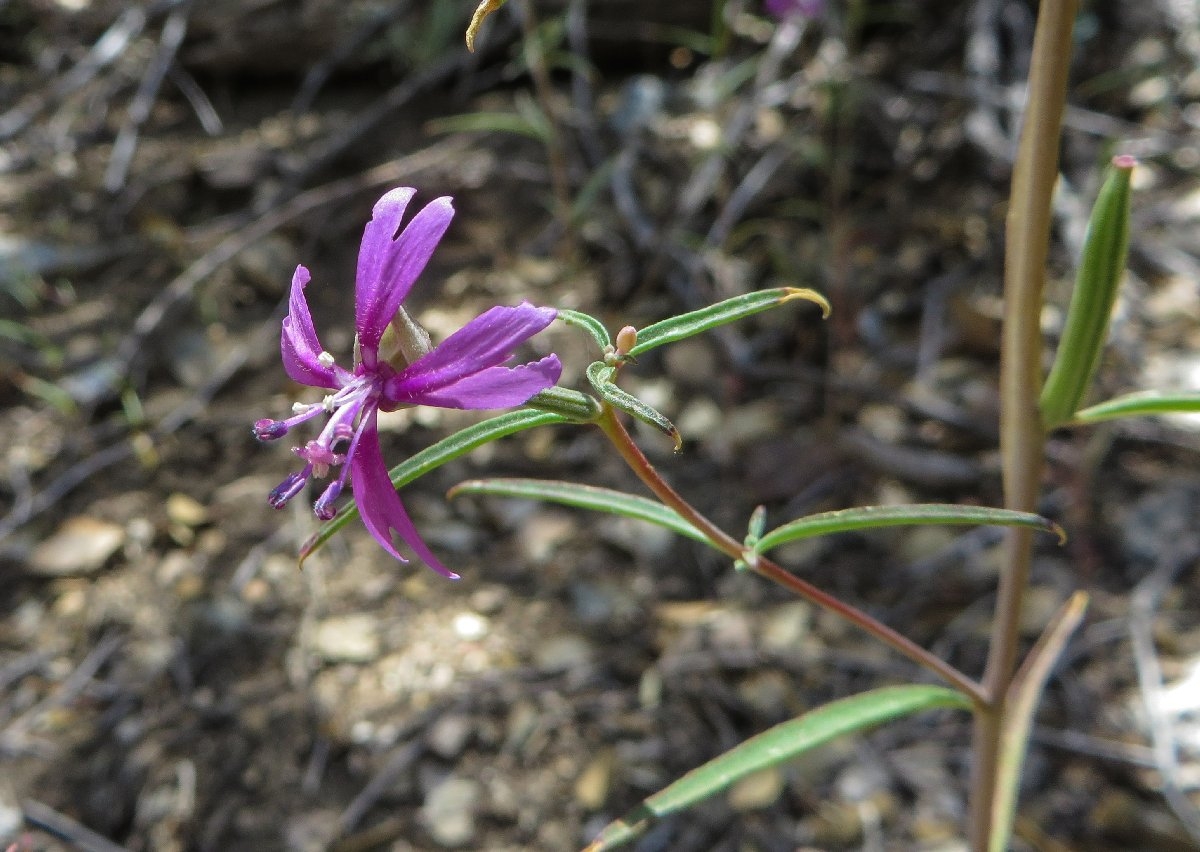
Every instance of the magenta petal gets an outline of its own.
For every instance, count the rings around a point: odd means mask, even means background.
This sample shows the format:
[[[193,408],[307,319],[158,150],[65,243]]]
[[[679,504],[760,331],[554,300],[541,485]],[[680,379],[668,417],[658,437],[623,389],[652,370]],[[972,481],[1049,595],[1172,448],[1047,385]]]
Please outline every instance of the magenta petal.
[[[367,323],[366,318],[372,316],[380,300],[385,297],[381,294],[384,264],[399,231],[404,212],[417,190],[407,187],[400,187],[387,192],[374,205],[371,219],[365,227],[358,256],[356,276],[356,327],[360,334]]]
[[[451,384],[418,396],[413,402],[417,404],[460,409],[483,409],[504,408],[522,405],[539,392],[554,386],[561,376],[562,368],[558,357],[552,354],[538,361],[512,367],[492,367],[468,376]]]
[[[474,319],[447,338],[433,350],[407,367],[385,384],[384,394],[391,402],[406,403],[429,399],[430,395],[490,368],[499,366],[512,357],[517,347],[548,326],[558,314],[554,308],[540,308],[524,302],[514,307],[499,306],[492,308]]]
[[[333,388],[338,387],[334,367],[322,365],[319,360],[322,348],[316,333],[304,294],[304,289],[310,281],[310,272],[301,265],[296,268],[292,282],[289,301],[289,312],[282,322],[281,346],[283,365],[288,376],[298,383],[318,387]]]
[[[417,555],[431,568],[449,579],[459,579],[458,575],[443,566],[420,537],[408,516],[396,491],[390,480],[381,452],[376,424],[372,413],[350,462],[352,466],[351,479],[354,498],[365,525],[370,533],[388,553],[403,562],[407,561],[393,545],[392,532],[396,532]]]
[[[413,190],[400,189],[387,193],[375,207],[375,216],[365,232],[360,251],[356,284],[356,327],[363,350],[376,351],[383,333],[429,260],[453,218],[452,198],[446,197],[437,198],[419,211],[399,235],[393,240],[405,207],[413,194]]]

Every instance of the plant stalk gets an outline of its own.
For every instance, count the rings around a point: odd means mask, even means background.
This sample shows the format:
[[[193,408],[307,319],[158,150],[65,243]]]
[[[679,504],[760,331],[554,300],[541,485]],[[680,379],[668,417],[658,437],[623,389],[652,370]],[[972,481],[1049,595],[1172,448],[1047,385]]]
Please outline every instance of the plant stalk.
[[[713,547],[733,559],[746,561],[755,572],[787,588],[803,598],[835,614],[866,632],[919,665],[933,672],[972,700],[978,708],[983,706],[984,694],[979,684],[943,660],[867,614],[797,577],[776,563],[760,555],[748,560],[745,547],[693,507],[666,482],[642,452],[618,418],[615,410],[606,403],[602,414],[596,422],[632,470],[661,502],[675,511],[704,534]]]
[[[574,228],[571,212],[569,173],[562,135],[556,116],[552,84],[543,46],[539,41],[535,11],[531,0],[521,0],[520,7],[524,57],[532,80],[535,96],[547,121],[548,136],[545,142],[555,216],[562,231],[563,239],[559,246],[567,257],[575,255]]]
[[[1050,234],[1052,193],[1058,172],[1058,156],[1070,61],[1072,28],[1078,0],[1045,0],[1040,5],[1029,76],[1027,104],[1014,171],[1006,228],[1004,303],[1001,366],[1001,446],[1005,509],[1036,511],[1043,467],[1045,435],[1038,404],[1043,379],[1040,319],[1043,303],[1043,286]],[[982,683],[986,701],[976,709],[973,739],[970,840],[974,852],[987,852],[991,830],[992,803],[996,793],[999,750],[1006,712],[1005,699],[1015,671],[1019,640],[1019,621],[1032,558],[1032,532],[1013,528],[1007,531],[988,657]]]

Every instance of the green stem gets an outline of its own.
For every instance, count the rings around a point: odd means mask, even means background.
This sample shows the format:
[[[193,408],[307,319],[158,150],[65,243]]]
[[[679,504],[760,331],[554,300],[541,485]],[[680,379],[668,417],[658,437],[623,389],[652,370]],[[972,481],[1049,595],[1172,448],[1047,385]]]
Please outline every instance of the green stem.
[[[663,504],[674,510],[704,534],[712,546],[735,560],[743,560],[756,572],[851,623],[921,666],[933,672],[971,699],[979,707],[983,701],[983,691],[979,684],[941,659],[877,620],[792,574],[774,562],[760,555],[750,556],[742,544],[727,534],[692,506],[665,481],[635,443],[618,418],[614,409],[605,403],[604,411],[596,422],[632,470]]]
[[[1042,382],[1040,317],[1043,303],[1042,293],[1051,224],[1051,198],[1055,182],[1077,0],[1045,0],[1041,2],[1031,61],[1027,106],[1013,178],[1007,221],[1005,265],[1005,297],[1001,368],[1001,444],[1005,509],[1035,511],[1043,466],[1045,433],[1038,405]],[[1032,532],[1015,528],[1006,532],[1004,561],[1000,575],[995,616],[983,682],[985,701],[976,711],[973,743],[970,840],[973,851],[984,852],[988,847],[1005,710],[1005,697],[1014,674],[1019,642],[1019,622],[1032,556]]]

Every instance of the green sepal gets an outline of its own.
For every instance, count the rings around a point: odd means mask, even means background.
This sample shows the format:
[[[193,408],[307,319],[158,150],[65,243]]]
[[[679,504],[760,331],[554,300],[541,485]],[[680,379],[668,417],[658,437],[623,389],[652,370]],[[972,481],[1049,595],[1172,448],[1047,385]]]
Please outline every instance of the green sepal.
[[[805,300],[821,306],[824,317],[828,317],[830,310],[829,302],[815,291],[805,288],[784,287],[757,291],[729,299],[701,309],[664,320],[638,330],[637,343],[628,353],[628,357],[635,357],[654,348],[696,335],[722,325],[727,324],[795,300]]]
[[[1036,514],[995,508],[949,504],[917,504],[915,505],[862,507],[821,513],[803,517],[783,525],[763,535],[752,548],[755,555],[795,540],[856,530],[908,525],[961,524],[1014,526],[1032,527],[1055,533],[1063,541],[1066,535],[1056,523]]]
[[[1054,428],[1070,420],[1079,408],[1092,380],[1106,341],[1107,329],[1125,266],[1129,236],[1131,174],[1135,163],[1132,157],[1118,156],[1113,159],[1113,164],[1099,193],[1090,218],[1079,267],[1062,335],[1051,370],[1042,391],[1039,403],[1045,428]]]
[[[682,448],[682,436],[673,423],[658,411],[641,400],[616,386],[611,380],[617,369],[601,361],[590,364],[586,372],[587,378],[597,392],[608,404],[661,431],[673,440],[676,453]]]
[[[464,494],[499,496],[537,500],[618,515],[648,522],[701,542],[709,542],[704,534],[672,509],[647,498],[609,489],[567,482],[511,478],[490,478],[465,481],[453,487],[447,494],[452,498]]]
[[[482,445],[514,433],[538,426],[571,422],[557,413],[527,409],[522,409],[494,417],[461,430],[418,452],[390,470],[389,477],[394,487],[399,488],[430,472],[440,466]],[[352,502],[345,506],[330,520],[326,522],[300,548],[299,558],[300,565],[338,531],[359,514],[357,505]]]
[[[943,708],[971,710],[970,700],[958,692],[944,687],[927,685],[904,685],[881,688],[832,702],[793,719],[775,726],[733,748],[685,775],[645,800],[638,807],[606,826],[584,852],[601,852],[623,846],[643,835],[658,820],[679,812],[725,790],[752,773],[767,769],[798,757],[843,735],[863,731],[888,721],[926,710]]]
[[[559,308],[557,312],[557,318],[570,326],[578,328],[588,332],[599,348],[603,352],[612,347],[612,341],[608,332],[603,323],[597,318],[579,311]]]

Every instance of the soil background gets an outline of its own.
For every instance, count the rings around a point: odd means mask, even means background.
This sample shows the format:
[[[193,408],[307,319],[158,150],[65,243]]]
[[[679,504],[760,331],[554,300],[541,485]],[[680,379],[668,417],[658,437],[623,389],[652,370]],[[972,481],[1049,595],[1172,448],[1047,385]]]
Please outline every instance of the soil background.
[[[277,337],[295,264],[311,268],[310,303],[323,343],[345,364],[353,346],[353,276],[358,240],[375,198],[397,184],[454,196],[458,216],[407,304],[438,340],[487,307],[524,300],[596,313],[615,333],[764,286],[813,286],[831,299],[833,316],[795,304],[652,353],[626,371],[626,386],[675,420],[685,448],[638,430],[645,451],[682,493],[736,537],[761,504],[772,526],[807,513],[867,504],[935,501],[999,505],[996,380],[1004,207],[1036,9],[1027,2],[833,2],[812,20],[774,21],[755,3],[514,2],[488,20],[473,55],[461,44],[470,4],[309,0],[119,3],[108,0],[0,0],[0,743],[0,842],[20,850],[570,850],[675,777],[763,729],[841,696],[930,677],[840,622],[696,544],[631,521],[518,501],[444,496],[455,482],[484,475],[559,478],[643,492],[595,429],[544,426],[489,445],[402,489],[417,527],[462,581],[390,560],[355,523],[297,569],[297,550],[318,527],[304,498],[275,513],[265,496],[295,465],[285,446],[256,444],[249,425],[314,397],[281,370]],[[1068,544],[1040,541],[1024,628],[1030,643],[1072,590],[1088,590],[1093,605],[1046,690],[1026,768],[1017,849],[1189,850],[1200,836],[1199,424],[1184,417],[1124,422],[1052,436],[1043,512],[1069,530]],[[1094,399],[1141,388],[1200,386],[1200,31],[1195,3],[1085,3],[1079,19],[1044,323],[1051,343],[1058,333],[1089,206],[1113,152],[1138,156],[1130,267]],[[637,850],[962,850],[968,718],[938,711],[833,744],[653,827]],[[982,669],[1001,534],[929,527],[838,536],[782,548],[780,561],[975,674]],[[385,420],[384,455],[394,464],[478,416],[423,408]],[[578,331],[556,323],[523,355],[561,354],[571,388],[599,353]]]

